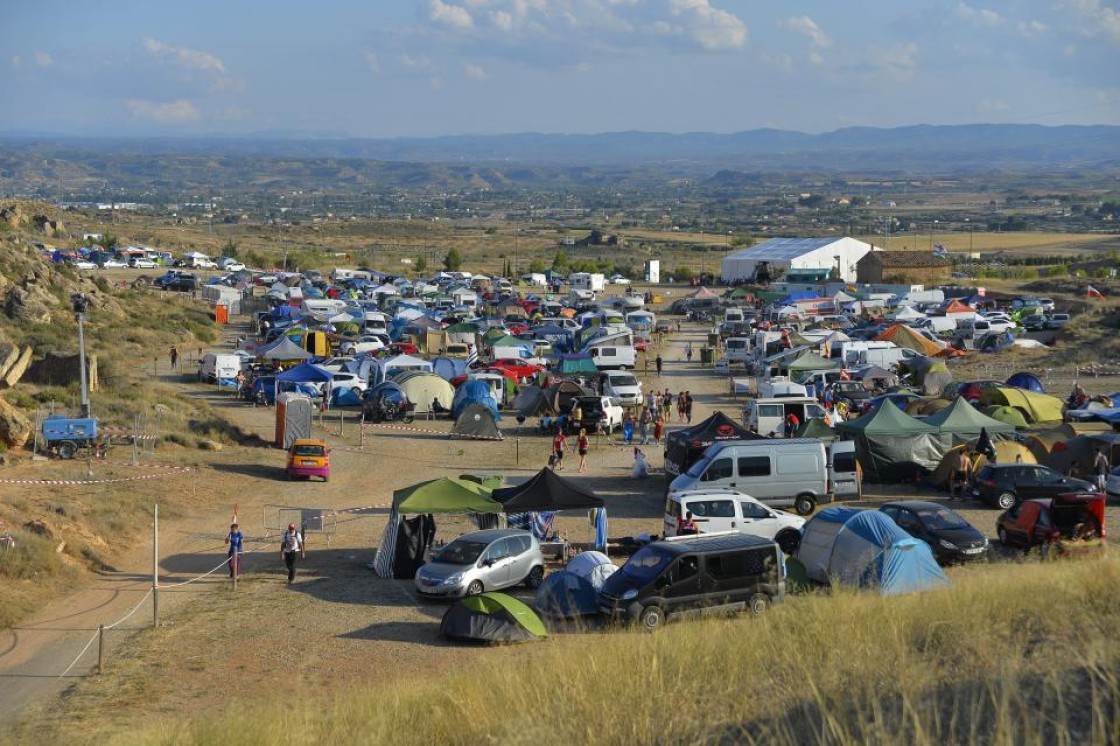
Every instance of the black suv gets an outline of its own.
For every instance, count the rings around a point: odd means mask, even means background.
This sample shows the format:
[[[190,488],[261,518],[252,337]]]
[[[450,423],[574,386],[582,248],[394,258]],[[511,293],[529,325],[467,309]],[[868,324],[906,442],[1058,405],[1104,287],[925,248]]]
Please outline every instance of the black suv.
[[[181,292],[192,292],[198,289],[199,283],[198,275],[186,273],[181,273],[163,286],[165,290],[169,290]]]
[[[569,434],[577,433],[581,428],[585,428],[588,434],[595,434],[599,429],[600,423],[605,417],[605,413],[602,408],[602,399],[597,396],[580,396],[572,399],[570,407],[567,412],[568,416],[566,424],[566,429]],[[577,421],[573,415],[578,405],[580,409],[582,417]]]
[[[1017,463],[985,465],[973,475],[971,491],[972,497],[1005,510],[1010,509],[1017,501],[1038,498],[1050,498],[1063,493],[1096,491],[1096,486],[1087,481],[1067,476],[1049,467],[1032,464]]]

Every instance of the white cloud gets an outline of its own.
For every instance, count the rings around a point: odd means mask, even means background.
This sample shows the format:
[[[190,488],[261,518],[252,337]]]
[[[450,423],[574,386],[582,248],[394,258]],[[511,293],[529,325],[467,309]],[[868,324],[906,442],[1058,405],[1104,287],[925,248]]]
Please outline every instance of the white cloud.
[[[920,50],[914,42],[907,43],[896,43],[879,51],[872,61],[875,67],[882,73],[892,78],[903,80],[908,79],[913,76],[917,66],[917,58]]]
[[[997,99],[988,99],[986,98],[979,101],[974,105],[974,109],[977,113],[986,114],[997,112],[1006,111],[1009,107],[1005,101]]]
[[[959,18],[976,26],[994,28],[1002,27],[1006,21],[996,12],[989,9],[971,7],[963,2],[959,2],[954,9],[954,14]]]
[[[134,99],[126,101],[126,105],[133,118],[152,121],[163,124],[181,123],[197,121],[200,117],[198,112],[190,101],[183,99],[167,102],[154,102],[145,100]]]
[[[814,51],[808,55],[808,59],[810,63],[816,66],[823,66],[825,61],[823,57],[818,52]]]
[[[1104,35],[1114,41],[1120,42],[1120,11],[1107,7],[1099,0],[1069,0],[1069,5],[1081,23],[1083,33],[1087,36]]]
[[[464,7],[454,4],[446,3],[441,0],[429,0],[428,18],[434,23],[456,30],[464,30],[471,29],[474,25],[474,21],[470,12]]]
[[[488,77],[484,68],[478,65],[466,63],[463,67],[464,73],[470,79],[478,81],[483,81]]]
[[[365,51],[360,54],[364,63],[369,70],[374,73],[381,73],[381,67],[379,59],[375,53]]]
[[[1050,29],[1046,24],[1036,20],[1030,20],[1028,21],[1020,21],[1017,25],[1017,29],[1020,34],[1025,37],[1032,37],[1041,35]]]
[[[435,69],[435,66],[429,58],[422,56],[415,56],[405,53],[400,55],[399,59],[402,66],[410,70],[417,71],[431,71]]]
[[[778,26],[788,31],[807,37],[815,47],[820,48],[830,47],[832,42],[830,38],[809,15],[778,19]]]
[[[36,51],[34,55],[35,63],[41,68],[48,68],[53,64],[53,60],[50,54],[44,51]]]
[[[20,69],[22,65],[22,61],[20,55],[13,55],[11,58],[11,67],[16,70]]]
[[[679,20],[685,34],[703,49],[710,51],[721,51],[739,49],[744,46],[747,38],[747,27],[744,22],[732,13],[711,6],[708,0],[670,0],[670,14]]]
[[[150,37],[146,37],[141,40],[142,47],[152,56],[161,59],[167,59],[180,68],[187,70],[214,73],[225,73],[226,69],[223,60],[207,52],[169,45]]]

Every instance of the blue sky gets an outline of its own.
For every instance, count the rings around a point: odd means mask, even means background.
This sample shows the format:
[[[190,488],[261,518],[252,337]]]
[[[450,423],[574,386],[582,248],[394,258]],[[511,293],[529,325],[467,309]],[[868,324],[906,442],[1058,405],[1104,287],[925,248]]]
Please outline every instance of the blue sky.
[[[295,132],[376,137],[525,132],[586,133],[629,130],[730,132],[765,127],[821,132],[852,125],[882,126],[998,122],[1055,124],[1120,123],[1120,0],[885,1],[643,0],[241,0],[63,2],[39,0],[7,6],[0,34],[0,129],[81,134],[178,135],[216,133]]]

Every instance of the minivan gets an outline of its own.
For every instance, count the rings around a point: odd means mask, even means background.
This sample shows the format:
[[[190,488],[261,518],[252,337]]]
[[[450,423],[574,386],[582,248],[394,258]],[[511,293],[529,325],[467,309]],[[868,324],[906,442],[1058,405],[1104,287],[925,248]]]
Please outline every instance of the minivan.
[[[206,353],[201,361],[198,375],[200,380],[214,382],[224,379],[234,379],[241,372],[242,364],[241,356],[234,354],[228,354]]]
[[[535,590],[540,586],[544,576],[544,559],[537,539],[531,532],[517,529],[489,529],[465,534],[440,549],[429,562],[419,568],[414,578],[414,586],[421,596],[453,598],[476,595],[487,591],[503,589],[522,583]]]
[[[681,520],[691,513],[699,534],[734,532],[775,540],[786,554],[794,554],[800,545],[801,531],[807,519],[771,508],[753,497],[735,490],[699,488],[669,494],[666,500],[663,529],[666,537],[676,536]]]
[[[744,407],[742,415],[743,425],[754,432],[764,435],[780,436],[783,432],[786,418],[791,413],[795,415],[800,423],[806,423],[810,419],[827,417],[827,413],[814,397],[779,397],[761,398],[748,401]]]
[[[734,489],[749,494],[769,505],[780,507],[793,506],[799,515],[809,515],[819,503],[833,500],[824,443],[816,439],[790,439],[778,440],[762,439],[758,440],[732,440],[716,442],[707,448],[700,459],[670,483],[670,493],[701,487]]]
[[[599,595],[599,612],[612,621],[628,621],[652,632],[666,621],[693,616],[749,611],[758,616],[770,606],[783,600],[785,591],[785,570],[781,550],[774,541],[754,536],[728,533],[681,537],[650,543],[636,552],[621,569],[608,577]]]
[[[835,441],[828,447],[829,463],[829,474],[835,499],[861,499],[862,493],[862,487],[859,477],[854,441]]]

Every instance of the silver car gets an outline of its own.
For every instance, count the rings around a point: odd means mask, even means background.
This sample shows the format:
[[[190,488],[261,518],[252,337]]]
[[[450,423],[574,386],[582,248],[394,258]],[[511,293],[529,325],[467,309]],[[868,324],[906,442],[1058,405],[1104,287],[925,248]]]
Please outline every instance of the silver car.
[[[417,591],[423,596],[456,598],[509,587],[523,582],[531,589],[539,588],[544,576],[544,560],[537,540],[530,532],[514,529],[492,529],[465,534],[444,547],[426,564],[417,571],[414,581]]]

